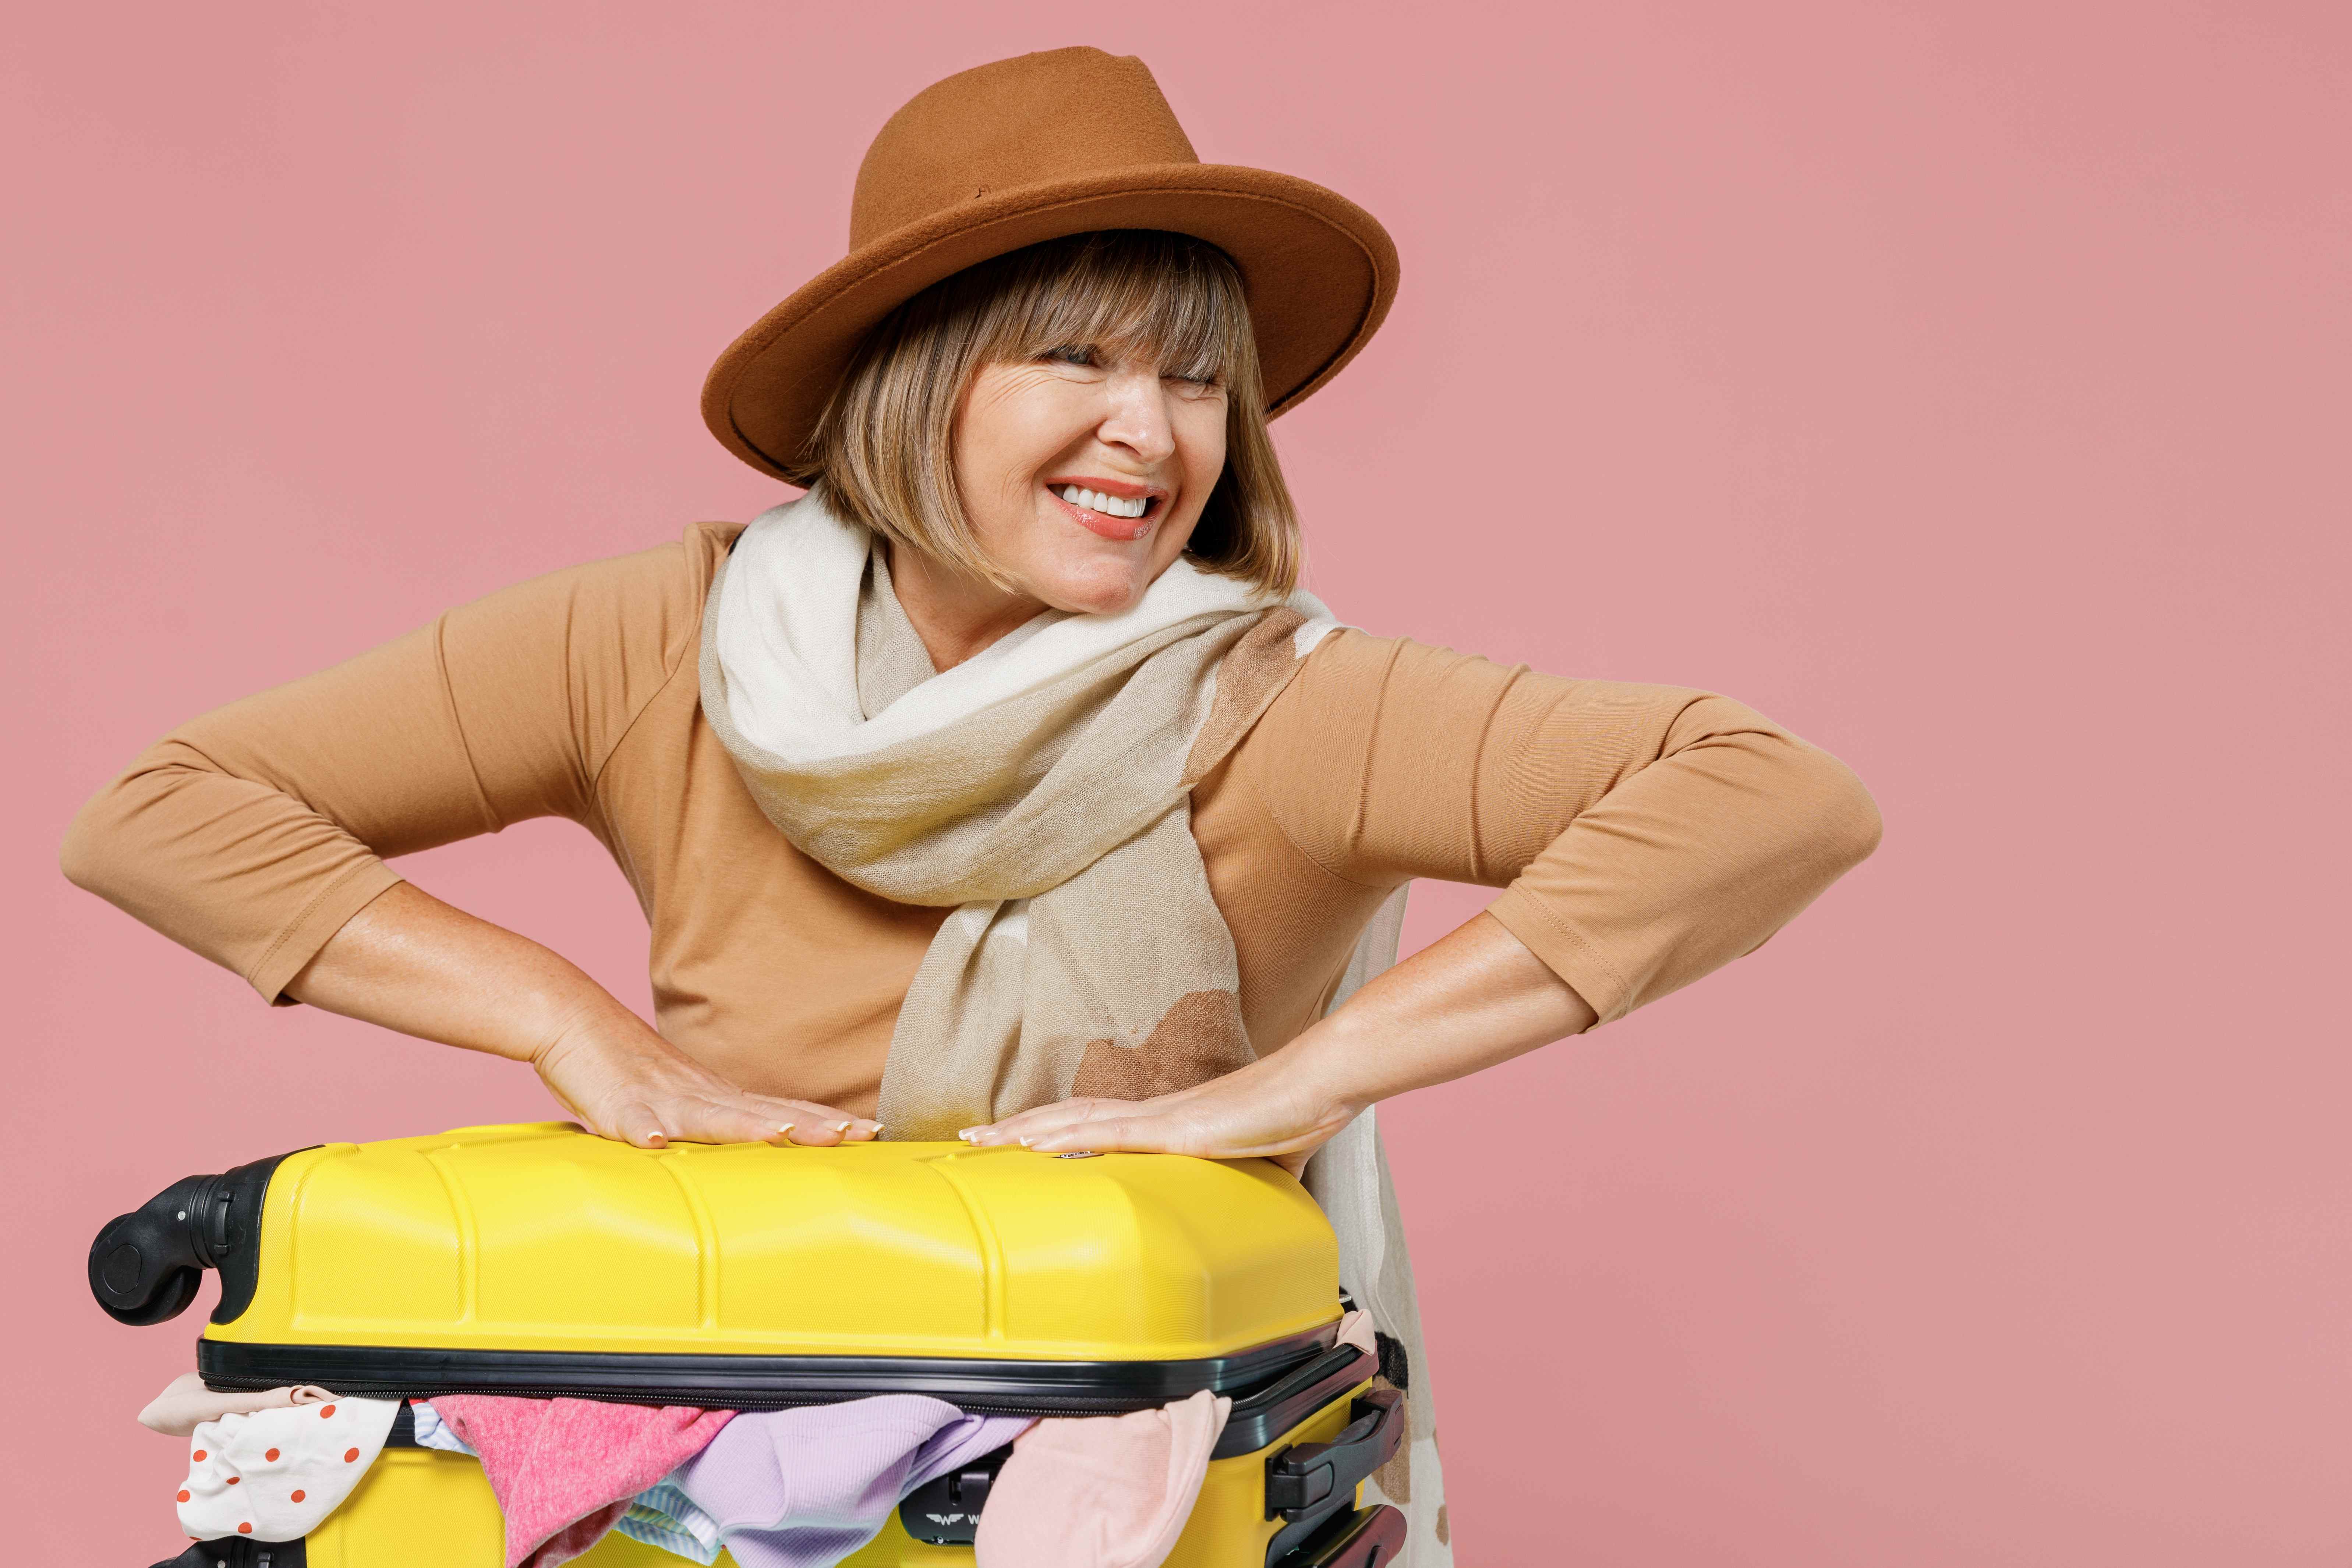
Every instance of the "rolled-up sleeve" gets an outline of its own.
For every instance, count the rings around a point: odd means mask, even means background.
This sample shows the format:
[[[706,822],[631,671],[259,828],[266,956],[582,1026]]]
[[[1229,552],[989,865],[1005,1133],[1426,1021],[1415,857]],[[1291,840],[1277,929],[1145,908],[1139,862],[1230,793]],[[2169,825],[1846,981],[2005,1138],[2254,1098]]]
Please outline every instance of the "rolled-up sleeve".
[[[1503,888],[1488,911],[1583,997],[1603,1021],[1614,1019],[1755,949],[1877,846],[1882,822],[1871,796],[1845,764],[1733,700],[1692,689],[1556,678],[1404,640],[1343,632],[1326,639],[1262,722],[1266,805],[1296,846],[1337,876],[1378,887],[1421,876]]]
[[[430,625],[331,668],[202,715],[156,742],[85,805],[67,831],[60,857],[65,875],[170,938],[239,974],[268,1001],[285,1003],[284,987],[352,916],[400,879],[385,860],[544,815],[582,818],[591,806],[596,766],[692,637],[688,617],[700,600],[678,544],[542,576],[449,612]]]

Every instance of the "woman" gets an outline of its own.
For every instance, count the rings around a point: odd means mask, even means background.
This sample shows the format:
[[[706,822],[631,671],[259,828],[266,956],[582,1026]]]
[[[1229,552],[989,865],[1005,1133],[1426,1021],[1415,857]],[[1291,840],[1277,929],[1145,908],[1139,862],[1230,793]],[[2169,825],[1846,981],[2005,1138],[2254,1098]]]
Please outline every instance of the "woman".
[[[350,662],[194,721],[156,745],[85,807],[64,846],[68,876],[245,977],[270,1003],[305,1002],[428,1038],[528,1061],[580,1121],[608,1138],[829,1143],[884,1136],[1276,1158],[1305,1174],[1342,1234],[1344,1281],[1400,1347],[1383,1364],[1411,1388],[1414,1441],[1380,1485],[1412,1519],[1412,1563],[1450,1562],[1409,1271],[1367,1108],[1614,1018],[1755,947],[1876,843],[1875,808],[1843,766],[1734,701],[1692,690],[1558,679],[1337,626],[1296,584],[1300,539],[1265,423],[1331,377],[1375,331],[1395,287],[1394,250],[1369,215],[1303,180],[1199,163],[1141,62],[1072,48],[981,67],[928,89],[885,126],[860,171],[849,255],[744,334],[711,373],[705,417],[737,455],[811,491],[744,527],[695,526],[678,543],[523,583]],[[648,913],[657,1031],[551,951],[437,901],[386,868],[384,858],[548,814],[579,820],[613,852]],[[1417,875],[1503,886],[1492,909],[1392,969],[1401,891]]]

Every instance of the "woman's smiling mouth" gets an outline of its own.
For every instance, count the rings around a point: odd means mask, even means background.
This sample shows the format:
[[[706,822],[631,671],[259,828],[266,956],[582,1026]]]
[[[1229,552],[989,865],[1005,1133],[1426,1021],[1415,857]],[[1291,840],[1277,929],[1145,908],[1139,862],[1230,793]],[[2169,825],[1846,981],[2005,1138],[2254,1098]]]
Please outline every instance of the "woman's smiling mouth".
[[[1046,481],[1045,491],[1063,506],[1078,524],[1105,538],[1122,541],[1139,540],[1151,531],[1167,499],[1164,492],[1142,486],[1095,479],[1077,480]]]

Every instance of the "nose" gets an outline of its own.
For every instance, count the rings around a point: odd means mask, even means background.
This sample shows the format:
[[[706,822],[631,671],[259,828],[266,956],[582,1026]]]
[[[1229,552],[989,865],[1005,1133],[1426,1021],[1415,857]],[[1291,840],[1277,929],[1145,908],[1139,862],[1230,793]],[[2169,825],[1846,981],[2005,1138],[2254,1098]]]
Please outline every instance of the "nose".
[[[1170,394],[1156,366],[1129,363],[1118,366],[1105,382],[1108,405],[1096,434],[1105,444],[1126,448],[1145,467],[1157,465],[1174,454],[1176,439],[1167,404]]]

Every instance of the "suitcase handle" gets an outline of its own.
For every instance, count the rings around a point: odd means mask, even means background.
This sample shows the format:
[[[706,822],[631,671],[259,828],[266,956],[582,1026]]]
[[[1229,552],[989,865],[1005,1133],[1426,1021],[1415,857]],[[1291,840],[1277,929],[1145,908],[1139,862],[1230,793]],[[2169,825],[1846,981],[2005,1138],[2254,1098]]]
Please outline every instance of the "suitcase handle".
[[[1392,1389],[1375,1389],[1358,1396],[1350,1407],[1350,1423],[1329,1442],[1292,1445],[1268,1457],[1265,1472],[1265,1518],[1297,1521],[1337,1496],[1346,1496],[1392,1458],[1402,1443],[1404,1426],[1403,1394]]]
[[[1393,1506],[1377,1505],[1342,1519],[1337,1525],[1279,1561],[1275,1568],[1378,1568],[1383,1564],[1393,1565],[1401,1560],[1408,1534],[1406,1517]]]

